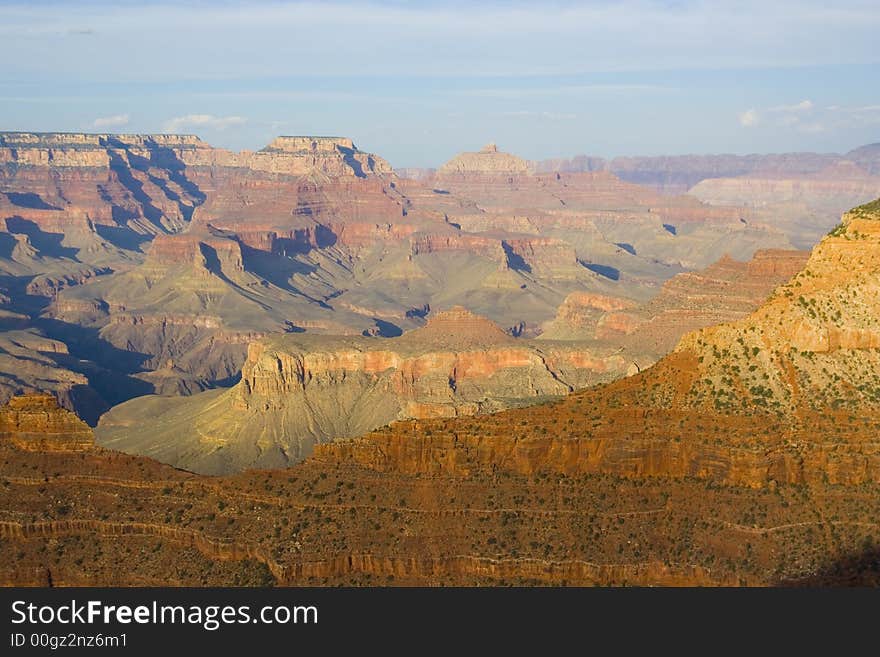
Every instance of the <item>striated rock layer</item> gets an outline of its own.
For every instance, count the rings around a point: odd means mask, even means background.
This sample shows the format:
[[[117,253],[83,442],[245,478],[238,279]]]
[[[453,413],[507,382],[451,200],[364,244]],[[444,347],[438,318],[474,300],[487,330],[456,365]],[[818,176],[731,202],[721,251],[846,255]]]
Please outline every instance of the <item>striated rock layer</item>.
[[[644,369],[673,349],[684,334],[697,329],[743,318],[760,306],[778,286],[786,282],[802,269],[809,256],[809,251],[779,250],[760,250],[749,261],[741,262],[727,256],[703,270],[678,274],[666,282],[657,296],[640,305],[628,300],[585,293],[571,293],[560,307],[554,321],[546,326],[540,339],[595,339],[604,344],[621,348]]]
[[[193,136],[38,133],[1,133],[0,142],[0,280],[9,310],[27,316],[22,326],[69,347],[64,379],[87,378],[78,390],[100,402],[75,407],[89,422],[106,406],[145,392],[188,393],[228,385],[236,379],[247,357],[247,343],[269,334],[293,332],[391,337],[422,326],[429,309],[461,305],[496,322],[512,336],[536,337],[569,293],[578,292],[646,300],[673,274],[707,265],[725,253],[745,259],[758,247],[786,247],[787,238],[736,209],[706,205],[692,198],[666,198],[608,174],[535,175],[522,159],[491,149],[464,155],[424,184],[400,179],[380,157],[362,151],[348,138],[280,136],[260,151],[235,153],[212,147]],[[33,374],[9,390],[61,390]],[[123,385],[103,385],[96,374],[111,369]]]
[[[457,307],[447,312],[432,313],[426,326],[397,338],[329,337],[295,334],[252,342],[239,383],[226,392],[208,392],[180,400],[152,397],[139,398],[118,406],[102,418],[98,430],[101,445],[148,456],[198,472],[221,473],[254,466],[279,467],[303,459],[319,441],[355,436],[398,419],[460,416],[484,413],[565,394],[589,384],[614,378],[625,372],[629,363],[609,350],[574,342],[535,342],[512,338],[491,322]]]
[[[880,144],[869,144],[844,154],[790,153],[759,155],[692,155],[645,157],[619,157],[608,160],[586,156],[533,163],[535,170],[542,173],[611,172],[624,181],[654,188],[666,194],[690,194],[709,203],[740,207],[753,219],[773,225],[783,231],[797,248],[811,248],[846,209],[880,195]]]
[[[286,470],[256,471],[220,478],[195,476],[148,460],[96,448],[78,455],[27,452],[0,445],[0,474],[5,490],[0,502],[0,584],[52,586],[161,585],[655,585],[676,586],[877,583],[879,573],[858,555],[875,548],[880,485],[865,482],[858,486],[786,483],[756,489],[721,485],[710,479],[553,473],[517,474],[503,464],[500,468],[416,475],[325,460],[310,460]]]
[[[880,482],[880,446],[876,416],[880,375],[877,273],[880,269],[880,201],[849,211],[840,226],[815,248],[804,268],[755,312],[741,320],[685,335],[673,353],[637,376],[571,396],[553,404],[452,424],[401,425],[380,431],[363,440],[317,447],[318,458],[349,460],[385,471],[468,473],[501,467],[525,474],[547,471],[567,473],[604,472],[627,476],[664,475],[706,478],[738,485],[763,486],[784,482],[799,484],[822,482],[852,486]]]
[[[173,470],[146,459],[93,448],[77,461],[0,446],[5,495],[0,500],[0,582],[22,584],[227,583],[330,584],[777,585],[878,584],[880,453],[875,386],[877,296],[880,202],[848,212],[841,226],[821,242],[799,274],[746,319],[689,334],[672,354],[642,373],[543,404],[486,415],[398,421],[360,438],[317,445],[312,457],[290,469],[208,478]],[[425,329],[438,344],[502,345],[513,340],[478,319],[456,310]],[[279,385],[300,387],[308,374],[279,361],[277,352],[250,374],[251,390],[264,389],[267,402],[281,399]],[[586,297],[583,302],[614,309],[614,300]],[[369,352],[369,360],[379,363],[387,355]]]
[[[0,410],[0,440],[7,440],[18,448],[33,451],[75,451],[91,448],[94,444],[93,430],[73,413],[59,407],[53,395],[32,394],[13,397]]]

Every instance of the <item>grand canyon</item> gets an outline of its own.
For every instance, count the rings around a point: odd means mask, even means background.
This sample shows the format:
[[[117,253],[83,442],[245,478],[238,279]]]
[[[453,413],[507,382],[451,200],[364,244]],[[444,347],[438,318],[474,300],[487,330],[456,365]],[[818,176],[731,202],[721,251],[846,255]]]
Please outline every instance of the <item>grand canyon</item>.
[[[880,394],[880,144],[867,145],[842,155],[809,153],[527,160],[489,143],[432,169],[398,168],[345,137],[280,136],[256,152],[217,149],[194,135],[4,132],[0,138],[0,583],[8,586],[179,585],[823,585],[880,583],[880,447],[876,417]]]

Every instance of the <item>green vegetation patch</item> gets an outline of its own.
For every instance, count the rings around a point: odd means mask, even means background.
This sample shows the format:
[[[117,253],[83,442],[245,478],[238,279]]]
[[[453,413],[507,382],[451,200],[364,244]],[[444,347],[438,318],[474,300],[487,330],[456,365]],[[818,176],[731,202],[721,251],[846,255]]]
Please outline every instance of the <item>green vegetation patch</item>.
[[[855,207],[851,212],[860,215],[858,216],[873,215],[880,220],[880,198],[868,203]]]

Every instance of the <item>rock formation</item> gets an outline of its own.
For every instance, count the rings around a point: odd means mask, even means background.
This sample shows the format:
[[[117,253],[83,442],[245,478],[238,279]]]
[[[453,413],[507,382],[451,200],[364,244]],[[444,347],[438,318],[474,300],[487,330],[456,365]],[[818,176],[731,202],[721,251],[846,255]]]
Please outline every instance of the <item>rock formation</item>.
[[[0,440],[8,441],[17,448],[32,451],[77,451],[91,448],[94,444],[93,430],[73,413],[59,407],[55,396],[42,394],[31,394],[13,397],[0,410]]]
[[[540,339],[595,339],[605,344],[623,348],[643,369],[673,349],[684,334],[697,329],[743,318],[762,304],[778,286],[784,283],[801,270],[809,255],[808,251],[760,250],[748,262],[741,262],[726,256],[706,269],[678,274],[664,284],[659,294],[643,304],[636,304],[629,300],[582,293],[572,293],[560,307],[556,319],[545,328]]]
[[[689,193],[709,203],[743,207],[752,218],[773,225],[783,231],[797,248],[808,248],[815,244],[847,208],[869,200],[880,194],[880,145],[870,144],[844,154],[791,153],[762,155],[692,155],[649,157],[620,157],[609,160],[580,156],[567,160],[551,160],[535,163],[535,169],[541,173],[609,171],[626,181],[655,188],[667,194]]]
[[[677,194],[686,192],[700,182],[707,179],[774,175],[780,177],[795,177],[816,174],[842,160],[853,162],[869,174],[877,174],[880,170],[877,143],[855,149],[843,155],[828,153],[798,153],[735,155],[730,154],[639,157],[617,157],[610,160],[582,155],[567,159],[544,160],[533,164],[536,170],[543,173],[596,171],[607,170],[627,181],[657,188],[667,193]]]
[[[466,152],[458,155],[440,167],[437,171],[437,178],[442,179],[450,176],[476,174],[505,175],[525,174],[530,172],[530,166],[528,162],[512,154],[500,152],[495,143],[490,143],[477,152]]]
[[[427,309],[460,304],[491,319],[513,335],[535,337],[568,294],[579,291],[645,300],[672,274],[705,265],[725,252],[743,259],[759,247],[788,246],[784,236],[748,220],[738,210],[704,205],[691,198],[666,198],[605,173],[535,176],[523,160],[491,148],[467,155],[423,183],[400,179],[380,157],[358,150],[350,139],[333,137],[280,137],[258,152],[231,153],[186,135],[98,135],[51,133],[3,133],[0,137],[0,270],[7,310],[26,317],[22,326],[68,346],[73,373],[89,379],[77,389],[104,401],[75,408],[91,420],[100,407],[145,391],[185,393],[230,384],[245,361],[247,343],[269,333],[294,332],[391,336],[422,326]],[[122,385],[102,386],[96,374],[111,368]],[[29,377],[20,389],[56,389]]]
[[[687,336],[675,350],[681,358],[693,353],[702,356],[694,384],[681,398],[681,404],[725,408],[744,399],[756,408],[785,414],[796,413],[803,408],[815,409],[872,408],[879,400],[875,391],[878,368],[876,349],[880,344],[880,327],[875,310],[878,293],[876,274],[880,266],[880,206],[876,201],[845,213],[841,224],[814,249],[804,268],[757,311],[742,321],[707,329]]]
[[[294,334],[255,341],[249,347],[240,382],[228,391],[213,391],[178,400],[146,396],[118,406],[102,418],[98,431],[100,444],[127,452],[142,454],[198,472],[222,473],[249,467],[283,467],[308,455],[314,444],[334,438],[355,436],[402,418],[451,417],[490,412],[568,393],[592,383],[609,380],[626,372],[630,364],[607,348],[575,342],[533,342],[512,338],[496,325],[459,307],[445,312],[431,313],[425,326],[397,338],[337,337]]]
[[[880,202],[857,208],[817,247],[800,273],[747,318],[687,335],[674,352],[640,374],[541,404],[491,414],[398,421],[360,438],[317,445],[314,456],[287,470],[249,472],[221,478],[196,476],[138,457],[92,448],[75,460],[61,454],[19,451],[0,440],[0,471],[5,489],[0,504],[0,582],[7,584],[118,584],[463,585],[514,584],[690,585],[875,584],[880,580],[876,562],[880,480],[875,363]],[[238,393],[261,390],[267,403],[276,402],[323,377],[316,369],[264,342]],[[460,344],[498,349],[521,343],[457,308],[421,329],[446,350]],[[393,352],[358,347],[319,358],[339,368],[382,368],[389,358],[418,359],[402,347]],[[748,266],[719,262],[716,281],[750,266],[771,276],[784,273],[798,256],[765,253]],[[616,299],[584,296],[577,303],[604,312],[632,312]],[[397,379],[404,387],[417,379],[408,374]]]
[[[672,354],[636,376],[572,396],[550,405],[498,414],[490,418],[443,425],[435,422],[380,430],[364,440],[316,447],[319,458],[346,459],[385,471],[466,473],[502,466],[526,475],[545,470],[570,474],[600,472],[629,476],[659,475],[694,476],[740,485],[765,486],[781,482],[800,484],[822,481],[851,486],[880,482],[880,447],[876,440],[877,383],[880,366],[877,361],[878,336],[876,275],[880,268],[880,201],[847,212],[840,226],[817,245],[803,269],[756,311],[742,320],[686,334]],[[541,432],[561,419],[572,418],[561,430]]]

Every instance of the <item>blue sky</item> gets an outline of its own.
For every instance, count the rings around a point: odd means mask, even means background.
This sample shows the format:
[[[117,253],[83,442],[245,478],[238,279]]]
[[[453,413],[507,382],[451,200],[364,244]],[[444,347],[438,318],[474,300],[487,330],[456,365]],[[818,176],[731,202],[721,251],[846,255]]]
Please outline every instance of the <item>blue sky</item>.
[[[277,134],[338,134],[352,137],[359,146],[388,158],[394,166],[435,166],[457,153],[495,140],[502,149],[535,159],[585,153],[604,156],[725,152],[842,151],[880,139],[880,1],[835,2],[804,0],[565,2],[165,2],[33,1],[0,3],[0,129],[45,131],[188,132],[229,149],[260,148]]]

